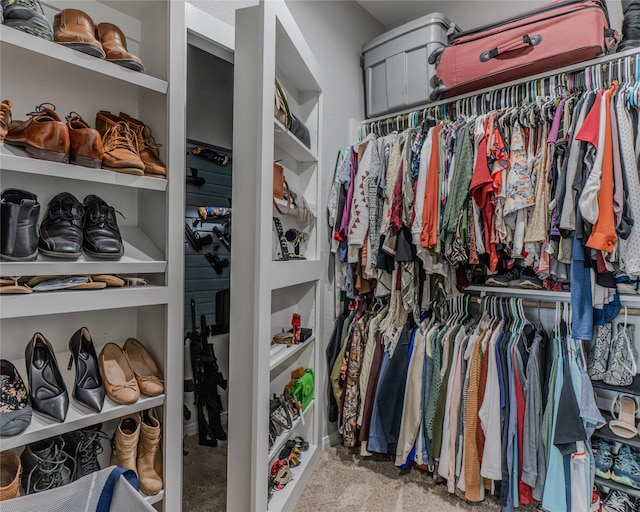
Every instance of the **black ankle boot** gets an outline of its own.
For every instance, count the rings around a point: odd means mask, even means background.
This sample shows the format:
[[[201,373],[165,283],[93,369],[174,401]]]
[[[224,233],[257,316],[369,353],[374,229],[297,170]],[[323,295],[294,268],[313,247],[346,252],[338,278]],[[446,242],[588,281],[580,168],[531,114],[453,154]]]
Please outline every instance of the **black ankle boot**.
[[[36,195],[24,190],[14,189],[5,189],[0,196],[1,211],[0,218],[0,261],[32,261],[37,258],[38,250],[38,240],[37,225],[40,209]]]
[[[70,472],[65,464],[67,457],[63,450],[64,442],[61,437],[54,437],[26,445],[21,455],[22,470],[21,483],[26,494],[30,494],[44,491],[59,487],[70,482]]]
[[[67,456],[66,466],[70,470],[72,482],[76,480],[101,469],[98,461],[98,457],[103,451],[102,441],[109,438],[101,429],[102,424],[98,424],[93,426],[66,433],[61,436],[64,441],[64,451]]]

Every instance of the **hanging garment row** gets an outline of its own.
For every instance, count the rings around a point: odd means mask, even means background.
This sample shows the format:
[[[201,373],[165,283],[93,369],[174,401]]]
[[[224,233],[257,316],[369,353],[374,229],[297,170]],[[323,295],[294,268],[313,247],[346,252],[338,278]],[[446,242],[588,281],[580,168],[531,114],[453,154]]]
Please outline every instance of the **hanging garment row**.
[[[591,340],[594,322],[599,325],[616,317],[620,308],[618,287],[635,293],[640,272],[640,230],[634,224],[640,217],[638,102],[638,81],[621,83],[614,79],[607,89],[580,91],[554,97],[536,97],[534,102],[477,115],[459,115],[455,121],[426,118],[419,127],[378,137],[371,132],[362,142],[339,151],[328,206],[328,219],[332,235],[331,249],[338,257],[339,285],[350,299],[374,290],[377,297],[392,295],[391,306],[396,327],[403,325],[409,313],[418,320],[438,289],[448,298],[471,283],[505,287],[514,286],[555,291],[568,289],[571,281],[574,333],[577,339]]]
[[[397,338],[390,317],[390,306],[367,295],[354,302],[351,310],[338,317],[327,354],[330,371],[331,393],[337,407],[339,425],[346,447],[360,443],[360,455],[390,454],[401,470],[414,465],[444,479],[450,494],[458,489],[468,501],[482,501],[489,492],[499,497],[503,510],[538,502],[549,512],[589,511],[592,501],[596,467],[590,439],[597,427],[604,425],[586,369],[582,343],[571,336],[568,319],[568,308],[557,306],[555,326],[551,340],[543,328],[526,319],[521,299],[484,298],[476,315],[470,312],[468,296],[448,301],[448,307],[441,302],[417,324],[408,319]]]

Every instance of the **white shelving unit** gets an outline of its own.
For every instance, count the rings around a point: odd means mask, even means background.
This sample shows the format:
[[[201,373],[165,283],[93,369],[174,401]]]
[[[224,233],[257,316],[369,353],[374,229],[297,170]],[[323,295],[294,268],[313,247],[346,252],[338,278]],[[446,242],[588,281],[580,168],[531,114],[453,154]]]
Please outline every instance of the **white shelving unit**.
[[[182,327],[184,167],[184,100],[186,93],[186,43],[184,3],[161,0],[122,2],[91,0],[43,0],[45,15],[51,24],[56,12],[71,7],[87,12],[96,24],[105,21],[116,24],[126,34],[129,50],[141,57],[146,69],[142,74],[8,27],[0,25],[0,87],[4,97],[13,101],[13,120],[22,119],[40,103],[51,102],[62,119],[74,110],[94,127],[96,113],[101,110],[129,114],[150,126],[157,141],[162,144],[160,155],[168,170],[168,179],[128,175],[109,171],[34,159],[18,148],[6,145],[0,149],[2,188],[20,188],[37,194],[42,220],[51,197],[66,190],[82,201],[86,195],[96,194],[122,214],[117,219],[125,246],[125,254],[119,261],[97,261],[81,256],[76,262],[38,256],[37,261],[0,263],[0,276],[115,274],[144,276],[149,286],[79,291],[62,291],[0,296],[0,356],[13,362],[27,384],[24,349],[35,332],[41,332],[51,342],[71,400],[65,422],[52,422],[34,412],[30,426],[19,436],[0,439],[0,450],[20,449],[23,445],[100,423],[108,435],[112,435],[119,417],[156,406],[162,425],[165,488],[158,495],[145,497],[156,508],[167,512],[181,510],[182,468],[173,462],[182,458]],[[89,328],[98,353],[107,341],[122,344],[129,336],[140,340],[157,359],[164,373],[165,394],[155,397],[142,396],[135,404],[124,406],[107,399],[100,414],[88,410],[71,399],[76,369],[67,370],[69,337],[82,326]]]
[[[314,227],[306,227],[308,242],[303,253],[307,260],[273,261],[273,217],[278,214],[285,230],[296,226],[295,215],[279,215],[272,206],[273,162],[278,159],[284,167],[288,184],[314,208],[321,204],[319,176],[322,169],[322,73],[308,45],[283,1],[277,0],[236,11],[234,67],[234,151],[233,204],[252,204],[255,208],[234,210],[234,233],[232,241],[233,271],[231,282],[231,308],[229,410],[229,445],[228,476],[227,511],[292,511],[319,459],[321,442],[319,421],[323,413],[318,401],[321,386],[316,382],[313,402],[289,430],[280,435],[271,450],[268,445],[269,397],[282,393],[293,369],[301,367],[319,369],[321,365],[323,334],[322,330],[323,308],[320,282],[326,262],[321,260],[324,226],[321,218]],[[300,466],[292,469],[294,479],[267,502],[267,478],[273,462],[288,439],[299,435],[309,442],[310,450],[303,453]],[[292,112],[309,128],[311,145],[309,149],[274,118],[274,85],[276,77],[286,91]],[[302,326],[313,328],[314,339],[290,348],[271,347],[271,335],[290,327],[293,312],[301,315]]]

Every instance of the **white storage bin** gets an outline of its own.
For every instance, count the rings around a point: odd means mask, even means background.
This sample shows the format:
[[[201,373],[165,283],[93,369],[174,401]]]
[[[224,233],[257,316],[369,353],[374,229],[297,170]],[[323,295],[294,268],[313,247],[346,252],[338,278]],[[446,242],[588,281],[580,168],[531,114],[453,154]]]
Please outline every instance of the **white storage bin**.
[[[428,65],[428,57],[434,50],[447,44],[449,36],[460,31],[445,15],[438,13],[432,13],[387,32],[367,43],[363,47],[366,93],[366,108],[368,117],[404,109],[429,102],[430,94],[434,86],[435,65]]]

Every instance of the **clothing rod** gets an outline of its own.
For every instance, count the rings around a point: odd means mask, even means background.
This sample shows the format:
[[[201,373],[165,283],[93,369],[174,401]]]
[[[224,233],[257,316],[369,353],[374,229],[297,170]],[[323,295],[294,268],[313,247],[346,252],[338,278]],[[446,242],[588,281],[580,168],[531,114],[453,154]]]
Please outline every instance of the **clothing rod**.
[[[536,308],[538,307],[548,309],[555,309],[557,302],[538,301],[524,300],[522,302],[523,307],[532,308]],[[640,309],[627,308],[627,314],[635,316],[640,315]],[[482,302],[482,297],[471,296],[470,300],[479,304]],[[517,297],[499,297],[502,298],[513,299],[517,299]],[[624,308],[620,312],[621,315],[624,311]]]
[[[520,79],[507,82],[498,86],[494,86],[433,102],[413,107],[409,109],[366,119],[361,126],[371,123],[381,121],[394,121],[400,116],[423,110],[453,103],[463,99],[472,98],[483,94],[513,86],[525,84],[537,80],[572,72],[583,70],[592,66],[600,65],[617,61],[640,54],[640,48],[631,48],[631,49],[587,61],[577,64],[556,69],[552,71],[530,76]]]

